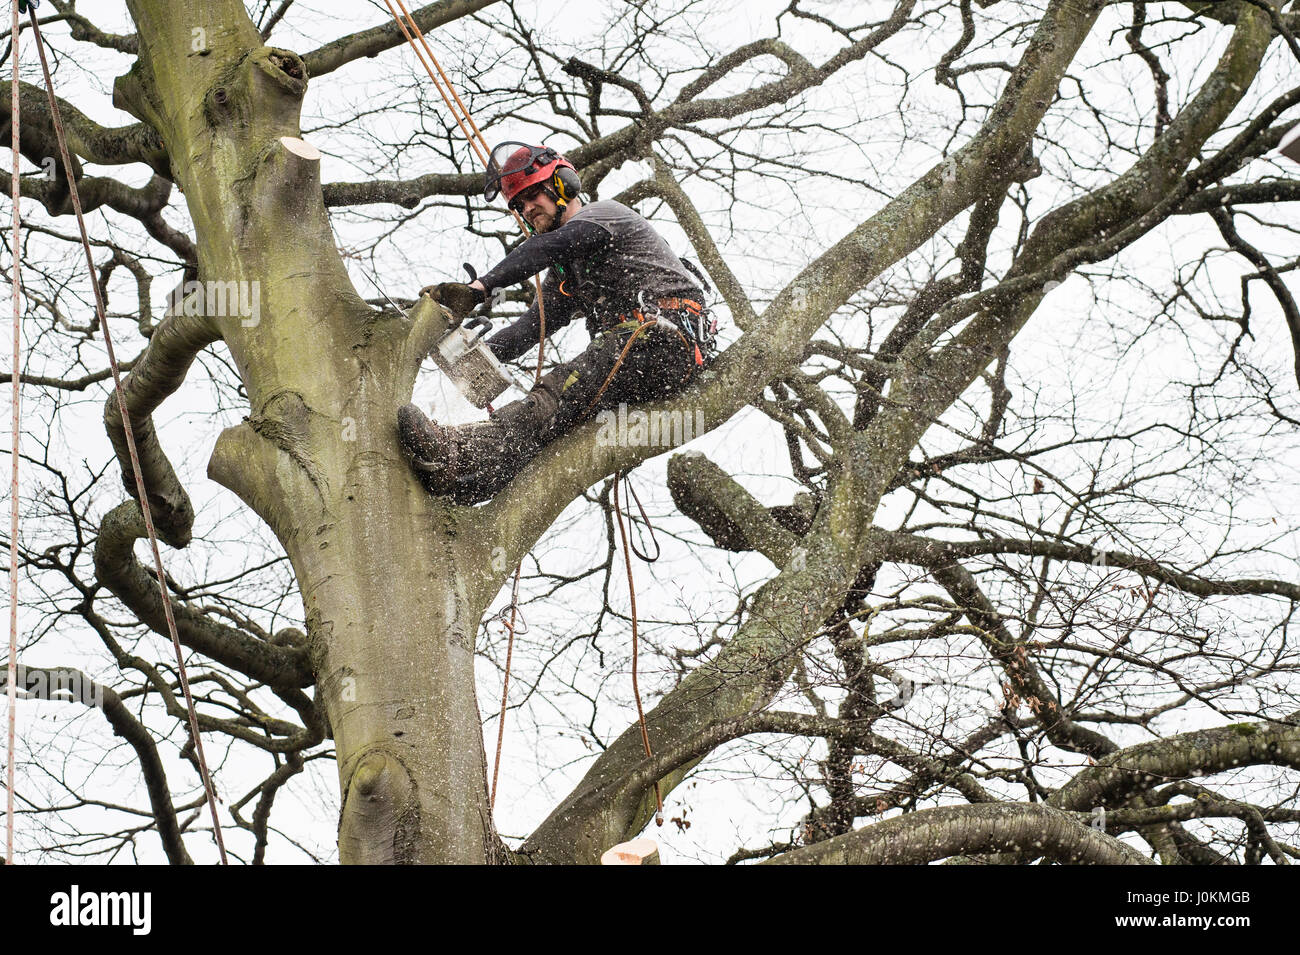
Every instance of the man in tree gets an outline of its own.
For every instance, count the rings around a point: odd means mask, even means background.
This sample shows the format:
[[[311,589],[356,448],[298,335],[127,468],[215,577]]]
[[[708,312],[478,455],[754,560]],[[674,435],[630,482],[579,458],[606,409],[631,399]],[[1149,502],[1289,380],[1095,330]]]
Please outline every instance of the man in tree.
[[[427,419],[413,403],[398,409],[398,429],[402,446],[428,491],[468,504],[488,499],[505,486],[546,444],[570,430],[596,408],[666,397],[682,389],[711,356],[712,339],[700,290],[679,257],[645,219],[621,203],[609,199],[585,205],[579,197],[580,182],[573,164],[550,148],[506,142],[495,149],[485,177],[485,199],[504,193],[511,209],[526,220],[533,235],[487,273],[469,283],[443,283],[423,289],[461,320],[496,289],[516,284],[550,267],[541,292],[548,332],[563,327],[583,312],[592,342],[581,355],[550,370],[525,397],[492,413],[489,421],[456,428],[441,427]],[[489,345],[502,360],[517,358],[539,340],[540,310],[535,301],[520,320],[490,338]]]

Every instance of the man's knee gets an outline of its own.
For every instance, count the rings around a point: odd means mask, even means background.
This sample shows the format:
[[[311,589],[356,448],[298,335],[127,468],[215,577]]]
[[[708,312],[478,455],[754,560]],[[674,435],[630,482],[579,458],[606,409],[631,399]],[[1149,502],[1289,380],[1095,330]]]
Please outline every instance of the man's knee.
[[[544,427],[555,414],[559,401],[555,389],[549,385],[544,377],[542,381],[535,385],[524,398],[509,404],[491,414],[491,420],[504,428],[525,431]]]

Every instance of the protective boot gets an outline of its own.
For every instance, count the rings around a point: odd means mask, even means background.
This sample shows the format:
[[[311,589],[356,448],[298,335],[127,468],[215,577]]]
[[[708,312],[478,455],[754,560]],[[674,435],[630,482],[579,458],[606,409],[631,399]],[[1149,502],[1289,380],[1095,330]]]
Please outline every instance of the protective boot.
[[[531,459],[551,440],[558,399],[544,380],[524,398],[511,403],[492,413],[488,421],[475,423],[456,429],[461,465],[457,472],[452,496],[459,503],[475,503],[489,499],[506,487]]]
[[[457,464],[461,458],[460,447],[454,428],[442,427],[431,421],[413,404],[409,403],[398,409],[397,426],[399,441],[403,451],[427,491],[437,496],[449,494],[454,484]]]
[[[456,427],[443,427],[431,421],[413,404],[407,404],[398,410],[398,434],[402,448],[427,491],[436,496],[451,496],[457,503],[470,504],[488,500],[506,486],[549,440],[559,401],[545,380],[523,399],[511,403],[493,413],[488,421]]]

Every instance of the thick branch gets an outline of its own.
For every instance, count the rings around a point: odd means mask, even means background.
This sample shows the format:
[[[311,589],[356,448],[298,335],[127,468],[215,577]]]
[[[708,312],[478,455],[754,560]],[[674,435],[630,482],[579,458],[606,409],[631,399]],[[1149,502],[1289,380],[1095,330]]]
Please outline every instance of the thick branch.
[[[1051,804],[1064,809],[1082,811],[1121,803],[1130,796],[1174,780],[1200,777],[1251,765],[1278,765],[1300,770],[1300,713],[1295,713],[1278,722],[1244,723],[1187,733],[1136,745],[1113,753],[1079,774],[1052,797]]]
[[[147,348],[122,384],[145,486],[148,490],[154,520],[161,537],[174,547],[184,547],[189,541],[194,515],[189,498],[161,447],[151,419],[152,412],[182,384],[189,368],[198,352],[221,337],[214,320],[202,315],[193,316],[173,313],[163,320],[156,329]],[[128,453],[118,400],[115,392],[106,399],[104,415],[105,426],[116,453],[127,491],[134,497],[136,489],[132,465]]]
[[[169,861],[173,864],[193,864],[184,845],[168,785],[165,769],[152,735],[146,727],[136,719],[122,699],[113,689],[94,682],[83,672],[70,668],[29,668],[19,664],[18,686],[25,690],[25,698],[78,702],[101,710],[116,735],[125,739],[135,752],[142,773],[158,833]]]
[[[757,320],[745,289],[723,258],[697,209],[673,174],[667,163],[657,157],[652,157],[656,192],[667,203],[690,240],[708,274],[712,277],[729,308],[734,322],[744,331]]]
[[[183,602],[172,599],[179,640],[185,645],[256,680],[278,688],[299,688],[312,685],[314,679],[307,651],[300,647],[275,645],[213,619]],[[138,505],[133,501],[127,501],[110,511],[101,523],[93,553],[97,578],[147,626],[166,637],[168,633],[157,578],[136,560],[133,552],[134,542],[146,536]]]
[[[863,865],[900,864],[924,864],[956,855],[1002,852],[1026,852],[1065,864],[1102,865],[1134,865],[1151,864],[1150,860],[1118,840],[1081,822],[1077,817],[1041,804],[981,804],[926,809],[896,817],[814,845],[799,848],[771,859],[768,864],[850,864]]]
[[[159,175],[170,178],[168,159],[161,139],[156,131],[145,122],[123,127],[107,127],[93,121],[75,106],[60,97],[56,97],[65,129],[69,151],[73,155],[76,174],[80,177],[81,169],[77,159],[100,165],[123,165],[138,162],[148,165]],[[44,158],[59,156],[46,90],[40,87],[20,81],[20,150],[25,158],[39,166]],[[7,144],[10,133],[10,81],[0,84],[0,129]]]
[[[1196,596],[1205,597],[1224,595],[1274,595],[1300,601],[1300,585],[1268,578],[1245,578],[1217,580],[1180,572],[1153,560],[1113,550],[1107,550],[1055,541],[991,538],[974,541],[944,541],[875,528],[872,533],[880,536],[880,550],[887,560],[933,567],[955,560],[990,554],[1018,554],[1030,557],[1084,563],[1096,566],[1122,568]]]
[[[1206,212],[1226,206],[1249,204],[1270,204],[1300,201],[1300,180],[1273,180],[1264,182],[1230,185],[1201,191],[1181,205],[1176,214],[1189,214]]]
[[[1183,198],[1176,190],[1184,171],[1212,133],[1216,131],[1250,87],[1271,37],[1266,15],[1247,7],[1216,69],[1189,104],[1134,166],[1113,182],[1049,214],[1039,223],[1000,289],[990,290],[935,320],[903,353],[905,368],[889,393],[890,406],[863,434],[863,453],[886,438],[908,448],[1007,346],[1041,303],[1046,283],[1083,262],[1110,254],[1142,235],[1171,212]],[[985,308],[936,353],[932,351],[937,337],[977,308]],[[1088,247],[1093,242],[1104,247],[1094,254]]]
[[[483,180],[480,174],[429,173],[409,180],[373,180],[359,183],[339,182],[324,184],[323,191],[325,204],[330,207],[360,205],[376,203],[391,203],[407,208],[414,208],[424,199],[432,195],[455,196],[482,196]]]
[[[49,23],[66,20],[69,25],[71,34],[74,39],[132,55],[138,53],[139,45],[138,37],[133,34],[117,35],[101,30],[85,17],[73,11],[75,0],[51,0],[59,15],[43,18],[39,21],[42,27]]]

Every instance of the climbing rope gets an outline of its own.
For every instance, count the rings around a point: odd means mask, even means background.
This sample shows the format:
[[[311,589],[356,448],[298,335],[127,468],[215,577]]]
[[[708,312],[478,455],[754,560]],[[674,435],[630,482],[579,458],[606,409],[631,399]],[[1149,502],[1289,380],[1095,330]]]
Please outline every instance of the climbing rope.
[[[506,704],[509,679],[511,669],[513,646],[518,608],[517,600],[521,563],[516,569],[513,580],[508,622],[506,624],[508,635],[507,653],[504,670],[501,711],[498,727],[498,734],[490,793],[490,807],[494,809],[499,771],[500,758],[503,746]]]
[[[617,472],[615,476],[613,488],[613,503],[623,549],[629,590],[632,639],[632,657],[631,662],[632,684],[644,749],[647,758],[653,758],[653,753],[639,691],[638,670],[639,641],[635,589],[631,561],[631,554],[620,504],[619,483],[625,472]],[[655,820],[658,826],[663,826],[663,804],[659,781],[655,779],[654,786],[657,810]]]
[[[386,5],[480,162],[487,168],[490,148],[451,80],[439,63],[418,25],[411,16],[403,0],[385,0]],[[508,636],[496,749],[489,804],[494,808],[502,749],[518,606],[518,592],[522,562],[514,570],[507,628]],[[622,521],[616,476],[614,492],[615,508],[624,545],[632,615],[632,679],[642,736],[647,756],[653,756],[638,687],[637,654],[638,638],[635,594],[628,544]],[[546,335],[546,320],[541,278],[539,274],[534,278],[539,316],[539,345],[534,384],[541,382]],[[634,342],[649,326],[643,324],[630,337],[610,374],[587,409],[591,408],[608,387]],[[662,802],[659,784],[656,780],[657,824],[663,825]],[[521,215],[512,209],[512,216],[526,236],[530,233]],[[631,548],[644,560],[658,559],[658,545],[656,540],[656,558],[648,558],[638,550]],[[648,527],[649,522],[638,498],[636,502]]]
[[[393,0],[385,0],[386,5],[408,43],[425,69],[446,106],[485,170],[489,165],[490,148],[451,80],[440,64],[419,27],[402,0],[395,0],[401,14],[394,8]],[[539,275],[535,278],[536,298],[539,314],[539,350],[534,382],[540,381],[546,335],[546,320],[541,279]],[[523,234],[527,237],[529,230],[520,213],[511,209],[511,214]]]
[[[33,36],[41,63],[53,125],[91,279],[99,324],[102,329],[129,456],[134,476],[136,492],[152,553],[168,631],[175,652],[179,678],[187,708],[189,728],[212,820],[214,835],[222,865],[228,864],[216,806],[216,799],[204,752],[195,709],[177,630],[147,493],[111,337],[102,291],[99,284],[62,120],[35,11],[29,7]],[[15,163],[17,163],[17,129],[19,117],[16,101],[13,112]],[[14,38],[16,52],[17,30],[15,25]]]
[[[631,549],[634,554],[645,563],[653,563],[657,561],[661,553],[661,548],[658,542],[654,527],[649,518],[630,479],[631,470],[623,472],[624,491],[635,503],[640,514],[641,520],[648,532],[651,542],[654,546],[654,555],[651,556],[639,549],[635,540],[631,541]],[[636,524],[629,508],[628,515],[630,524]]]
[[[13,341],[12,364],[12,403],[10,565],[10,625],[7,670],[7,735],[5,864],[13,865],[15,753],[17,682],[16,658],[17,652],[18,560],[17,538],[19,529],[18,499],[20,424],[20,329],[21,315],[19,301],[21,277],[20,262],[20,222],[19,79],[19,0],[12,0],[11,52],[12,56],[11,143],[13,166],[11,179],[12,223],[11,229],[12,279],[12,323]]]

